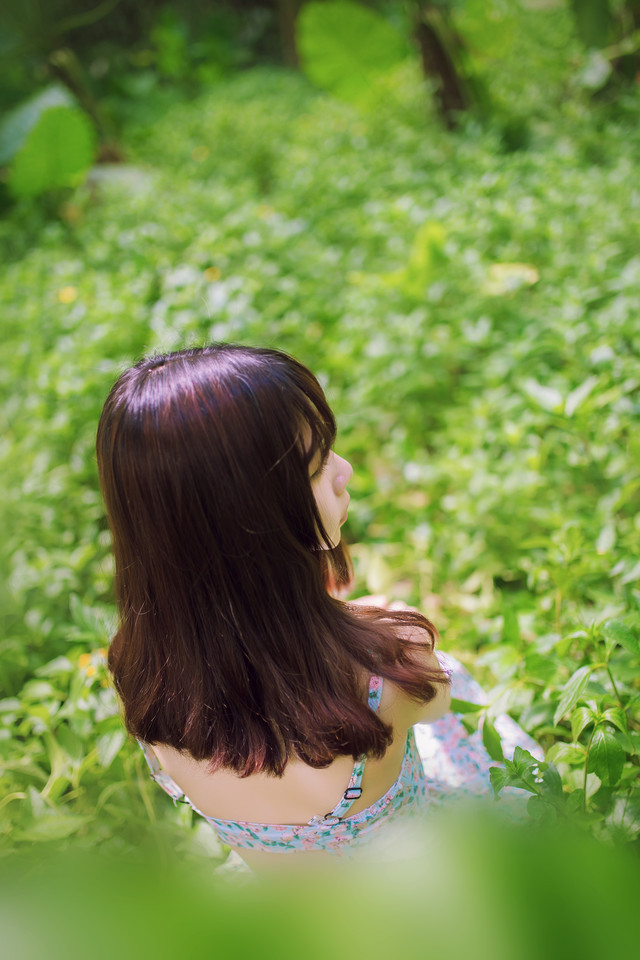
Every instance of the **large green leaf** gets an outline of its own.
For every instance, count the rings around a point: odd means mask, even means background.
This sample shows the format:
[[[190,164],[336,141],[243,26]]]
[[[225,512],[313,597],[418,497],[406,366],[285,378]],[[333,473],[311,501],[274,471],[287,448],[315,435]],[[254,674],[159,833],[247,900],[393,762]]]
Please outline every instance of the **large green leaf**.
[[[557,724],[567,713],[573,709],[582,695],[588,683],[591,672],[591,667],[587,666],[582,666],[571,677],[567,683],[554,715],[554,724]]]
[[[571,717],[572,737],[575,742],[577,742],[581,734],[588,724],[593,722],[597,719],[597,715],[590,707],[577,707],[572,713]]]
[[[631,653],[640,656],[640,643],[634,634],[626,624],[618,620],[607,620],[602,627],[602,632],[606,639],[618,644]]]
[[[406,57],[407,51],[404,39],[384,17],[372,10],[346,0],[333,0],[325,3],[314,2],[304,5],[297,22],[298,44],[304,71],[312,82],[349,102],[360,103],[367,98],[375,81],[396,66]]]
[[[8,179],[9,188],[15,197],[37,196],[51,189],[75,185],[93,162],[95,139],[93,129],[88,119],[80,110],[73,107],[60,105],[43,111],[27,136],[23,145],[13,158]]]
[[[500,736],[494,725],[487,715],[485,716],[482,727],[482,735],[483,743],[490,757],[495,761],[502,762],[504,758]]]
[[[588,769],[596,774],[605,786],[614,786],[620,779],[625,759],[625,753],[612,730],[606,727],[600,727],[594,733],[590,748]]]
[[[53,108],[60,107],[67,107],[72,108],[77,106],[71,94],[64,87],[57,85],[51,85],[43,91],[21,104],[6,115],[0,125],[0,164],[7,164],[22,148],[29,134],[38,123],[43,113]]]

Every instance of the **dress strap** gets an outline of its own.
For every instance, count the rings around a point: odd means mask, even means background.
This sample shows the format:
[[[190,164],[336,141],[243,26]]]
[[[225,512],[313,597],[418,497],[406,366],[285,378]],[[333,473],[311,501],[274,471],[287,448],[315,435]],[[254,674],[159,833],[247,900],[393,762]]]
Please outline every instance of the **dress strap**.
[[[174,803],[179,801],[189,802],[185,797],[184,793],[181,789],[169,776],[162,768],[155,753],[150,746],[142,741],[138,740],[138,743],[141,748],[150,770],[151,778],[173,799]]]
[[[343,795],[333,809],[328,814],[313,817],[308,823],[309,826],[332,825],[340,822],[348,812],[355,800],[359,799],[362,793],[361,785],[366,761],[366,754],[363,754],[355,761],[350,779]],[[369,683],[368,702],[369,708],[377,713],[380,703],[383,684],[383,678],[376,676],[372,676]]]

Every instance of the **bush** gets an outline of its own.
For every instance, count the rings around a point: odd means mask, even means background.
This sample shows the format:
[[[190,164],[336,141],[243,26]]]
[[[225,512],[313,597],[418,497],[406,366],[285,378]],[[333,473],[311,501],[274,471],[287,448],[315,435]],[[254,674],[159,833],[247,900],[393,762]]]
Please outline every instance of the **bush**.
[[[184,815],[154,793],[139,793],[140,757],[119,735],[112,694],[104,686],[102,655],[113,617],[109,541],[96,479],[93,446],[100,406],[119,370],[143,353],[218,339],[276,345],[317,370],[339,417],[338,449],[354,463],[353,500],[346,536],[352,543],[358,587],[418,604],[440,627],[443,646],[474,665],[491,693],[488,717],[507,708],[544,746],[559,775],[518,755],[505,773],[535,794],[532,814],[545,817],[575,811],[596,834],[637,844],[639,692],[638,669],[638,367],[636,325],[639,283],[637,196],[628,187],[638,173],[638,93],[615,112],[586,109],[579,93],[557,108],[559,86],[540,93],[529,150],[504,154],[498,132],[470,126],[455,137],[429,125],[416,86],[398,73],[392,98],[365,114],[320,93],[294,74],[253,70],[150,124],[142,111],[126,135],[136,168],[93,177],[62,207],[60,220],[43,222],[20,206],[0,228],[0,244],[6,264],[0,292],[6,331],[0,376],[5,396],[3,442],[3,641],[4,710],[17,734],[1,740],[6,846],[49,835],[54,843],[125,843],[150,815],[180,826]]]

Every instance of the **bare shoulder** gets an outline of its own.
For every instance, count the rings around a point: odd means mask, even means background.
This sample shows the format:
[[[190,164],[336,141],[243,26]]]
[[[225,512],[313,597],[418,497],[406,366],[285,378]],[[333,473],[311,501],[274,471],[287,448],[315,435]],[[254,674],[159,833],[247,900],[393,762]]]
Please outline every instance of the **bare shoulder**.
[[[433,674],[436,696],[427,703],[417,703],[401,688],[390,681],[386,681],[381,706],[383,712],[388,720],[399,729],[403,727],[408,728],[419,722],[429,723],[438,719],[449,710],[451,695],[447,676],[443,672],[435,653],[431,639],[425,629],[411,625],[398,626],[398,633],[404,640],[416,645],[413,654],[417,667],[425,668]]]

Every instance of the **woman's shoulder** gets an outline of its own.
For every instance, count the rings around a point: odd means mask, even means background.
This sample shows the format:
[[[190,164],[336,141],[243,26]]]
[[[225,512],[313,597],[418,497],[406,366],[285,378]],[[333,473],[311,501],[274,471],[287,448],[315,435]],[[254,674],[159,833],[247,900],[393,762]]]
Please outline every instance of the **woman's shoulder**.
[[[398,636],[407,642],[414,645],[412,656],[417,668],[427,669],[435,677],[442,678],[433,684],[437,695],[427,703],[418,703],[401,687],[389,680],[385,680],[380,703],[381,717],[398,729],[411,727],[416,723],[431,723],[444,715],[449,709],[451,697],[448,675],[442,670],[434,649],[431,636],[425,628],[409,624],[400,624],[396,627]]]

